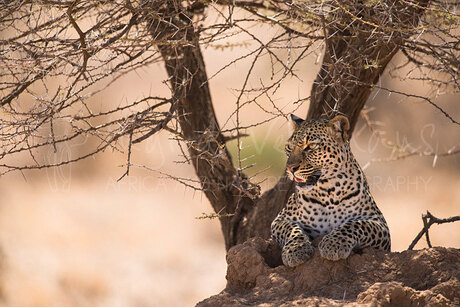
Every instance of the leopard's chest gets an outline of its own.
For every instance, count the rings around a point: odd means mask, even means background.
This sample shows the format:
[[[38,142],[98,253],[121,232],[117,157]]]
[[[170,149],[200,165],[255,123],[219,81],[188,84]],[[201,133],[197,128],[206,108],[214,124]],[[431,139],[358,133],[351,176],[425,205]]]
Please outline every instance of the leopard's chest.
[[[326,204],[312,200],[312,198],[305,197],[297,200],[297,207],[299,212],[298,216],[300,225],[312,239],[327,234],[353,218],[353,216],[356,216],[358,211],[356,207],[349,203],[331,204]]]

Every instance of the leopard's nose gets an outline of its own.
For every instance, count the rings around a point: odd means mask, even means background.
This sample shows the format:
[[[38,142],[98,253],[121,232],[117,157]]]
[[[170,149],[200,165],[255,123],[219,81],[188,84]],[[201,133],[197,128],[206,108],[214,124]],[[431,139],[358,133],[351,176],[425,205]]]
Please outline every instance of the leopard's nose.
[[[291,171],[289,172],[293,173],[298,170],[299,166],[297,165],[295,166],[288,166],[286,167],[288,171]]]

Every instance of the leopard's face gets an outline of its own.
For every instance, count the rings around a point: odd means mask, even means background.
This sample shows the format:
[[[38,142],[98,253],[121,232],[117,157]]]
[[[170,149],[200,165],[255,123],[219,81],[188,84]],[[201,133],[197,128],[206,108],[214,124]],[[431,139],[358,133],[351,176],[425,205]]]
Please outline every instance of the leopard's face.
[[[298,186],[303,187],[314,186],[326,169],[338,169],[342,167],[346,160],[347,151],[345,147],[347,138],[346,133],[349,127],[347,118],[339,116],[329,121],[325,120],[304,121],[297,117],[293,116],[294,131],[291,137],[289,138],[285,147],[285,151],[288,158],[286,166],[286,170],[288,175],[291,180],[295,181]]]

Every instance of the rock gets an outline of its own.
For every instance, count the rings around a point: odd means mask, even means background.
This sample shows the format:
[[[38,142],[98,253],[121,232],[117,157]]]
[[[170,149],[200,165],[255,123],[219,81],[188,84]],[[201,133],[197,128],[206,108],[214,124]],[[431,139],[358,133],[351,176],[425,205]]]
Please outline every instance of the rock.
[[[199,303],[198,306],[236,306],[247,305],[270,306],[305,306],[316,305],[339,306],[356,306],[356,303],[372,306],[423,306],[428,305],[449,306],[460,303],[460,249],[437,247],[423,250],[388,253],[367,248],[360,253],[352,254],[348,259],[334,262],[321,258],[317,249],[312,259],[305,263],[294,268],[289,268],[281,264],[280,250],[272,240],[264,240],[260,238],[254,238],[244,243],[233,247],[229,251],[227,257],[228,268],[227,273],[227,286],[222,292]]]

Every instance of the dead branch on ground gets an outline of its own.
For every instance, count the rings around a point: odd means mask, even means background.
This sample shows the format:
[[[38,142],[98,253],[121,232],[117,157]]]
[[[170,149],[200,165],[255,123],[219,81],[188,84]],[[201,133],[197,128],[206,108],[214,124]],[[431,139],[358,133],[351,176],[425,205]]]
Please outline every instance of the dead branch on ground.
[[[422,229],[414,239],[408,248],[408,250],[412,250],[424,234],[427,242],[428,247],[431,248],[432,246],[429,236],[429,231],[430,227],[434,224],[438,224],[451,223],[456,221],[460,221],[460,216],[455,216],[443,219],[438,218],[434,216],[428,211],[427,212],[427,213],[422,215],[422,219],[424,225]]]

